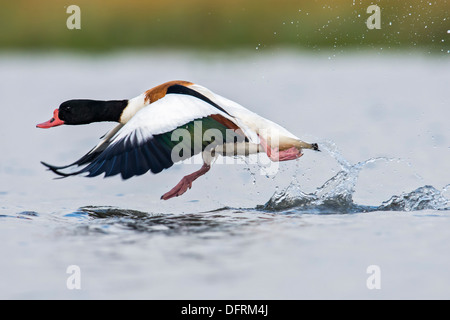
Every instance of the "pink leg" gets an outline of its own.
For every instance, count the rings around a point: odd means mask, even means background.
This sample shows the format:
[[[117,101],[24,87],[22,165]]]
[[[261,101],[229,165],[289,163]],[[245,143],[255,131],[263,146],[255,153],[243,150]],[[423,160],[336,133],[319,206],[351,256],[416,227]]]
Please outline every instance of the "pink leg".
[[[278,152],[279,153],[275,156],[278,156],[278,161],[282,161],[293,160],[297,159],[303,155],[297,148],[293,147],[289,148],[289,149]]]
[[[278,148],[272,148],[268,146],[266,141],[261,137],[260,136],[261,144],[269,158],[273,161],[285,161],[297,159],[303,155],[300,150],[295,147],[292,147],[288,149],[281,151],[280,152]]]
[[[169,198],[177,197],[183,194],[189,189],[192,187],[192,182],[209,171],[210,167],[211,166],[204,163],[202,167],[197,171],[182,178],[180,182],[173,188],[162,196],[161,195],[161,199],[166,200],[171,199]]]

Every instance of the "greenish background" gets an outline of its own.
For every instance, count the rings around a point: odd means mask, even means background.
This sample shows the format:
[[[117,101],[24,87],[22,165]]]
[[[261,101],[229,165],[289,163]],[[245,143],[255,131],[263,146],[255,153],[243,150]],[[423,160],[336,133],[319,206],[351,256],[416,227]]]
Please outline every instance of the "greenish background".
[[[447,0],[429,1],[388,0],[372,1],[348,0],[193,0],[110,1],[78,0],[71,1],[51,0],[42,1],[28,0],[3,1],[0,13],[0,49],[69,49],[95,51],[105,51],[128,48],[188,48],[213,50],[236,49],[264,50],[280,46],[316,50],[326,49],[341,50],[345,48],[382,50],[412,48],[427,52],[448,54],[450,35],[447,31],[450,27],[449,8]],[[67,14],[65,9],[73,3],[81,8],[81,30],[69,30],[66,26]],[[381,9],[381,30],[369,30],[365,23],[370,14],[365,11],[370,4],[377,4]]]

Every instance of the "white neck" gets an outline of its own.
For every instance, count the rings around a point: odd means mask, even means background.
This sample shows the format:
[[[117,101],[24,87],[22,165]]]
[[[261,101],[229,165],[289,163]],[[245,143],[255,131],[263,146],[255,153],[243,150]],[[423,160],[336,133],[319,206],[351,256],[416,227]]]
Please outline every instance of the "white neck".
[[[123,111],[120,117],[120,121],[119,122],[123,124],[127,123],[136,113],[148,104],[145,100],[145,96],[146,95],[142,94],[138,96],[129,100],[127,106]]]

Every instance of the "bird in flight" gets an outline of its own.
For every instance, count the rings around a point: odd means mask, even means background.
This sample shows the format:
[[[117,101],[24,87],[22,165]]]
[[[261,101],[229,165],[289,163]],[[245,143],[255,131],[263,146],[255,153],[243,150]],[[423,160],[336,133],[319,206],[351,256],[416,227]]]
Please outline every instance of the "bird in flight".
[[[54,110],[53,117],[48,121],[37,125],[38,128],[50,128],[62,125],[79,125],[105,121],[119,122],[117,126],[103,136],[100,142],[79,160],[64,166],[56,166],[41,162],[49,169],[59,176],[65,177],[84,174],[88,177],[94,177],[104,173],[105,177],[120,174],[124,180],[150,171],[155,174],[169,168],[175,163],[189,158],[201,152],[203,164],[200,169],[182,178],[180,182],[161,197],[164,201],[181,195],[191,188],[193,181],[208,172],[212,162],[218,155],[227,156],[244,156],[264,152],[273,161],[284,161],[297,159],[303,155],[302,149],[319,150],[317,143],[306,143],[279,125],[245,108],[239,104],[214,93],[203,86],[186,81],[169,81],[146,91],[133,99],[103,101],[82,99],[70,100],[62,103],[58,109]]]

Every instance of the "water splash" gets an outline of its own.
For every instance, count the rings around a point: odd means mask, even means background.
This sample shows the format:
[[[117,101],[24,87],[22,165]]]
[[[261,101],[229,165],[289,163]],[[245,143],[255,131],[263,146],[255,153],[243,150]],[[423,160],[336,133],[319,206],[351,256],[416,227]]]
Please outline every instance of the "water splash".
[[[288,187],[280,192],[276,192],[266,204],[256,207],[260,210],[275,211],[288,211],[292,210],[310,213],[349,213],[379,211],[408,211],[429,209],[438,210],[450,210],[450,200],[443,195],[445,188],[441,191],[431,186],[423,186],[409,193],[404,193],[399,196],[395,195],[378,206],[359,205],[354,203],[353,198],[355,191],[355,187],[361,170],[368,164],[380,161],[385,162],[400,162],[405,160],[394,158],[379,157],[369,159],[356,164],[352,164],[342,156],[334,143],[328,141],[321,144],[321,149],[327,152],[339,163],[341,170],[312,193],[306,193],[302,191],[298,182],[295,178]]]
[[[392,196],[389,200],[382,203],[378,208],[379,210],[392,211],[411,211],[431,209],[434,210],[450,210],[450,200],[443,196],[443,193],[445,190],[440,191],[432,186],[426,185],[415,190],[409,193],[404,193],[399,196]]]

